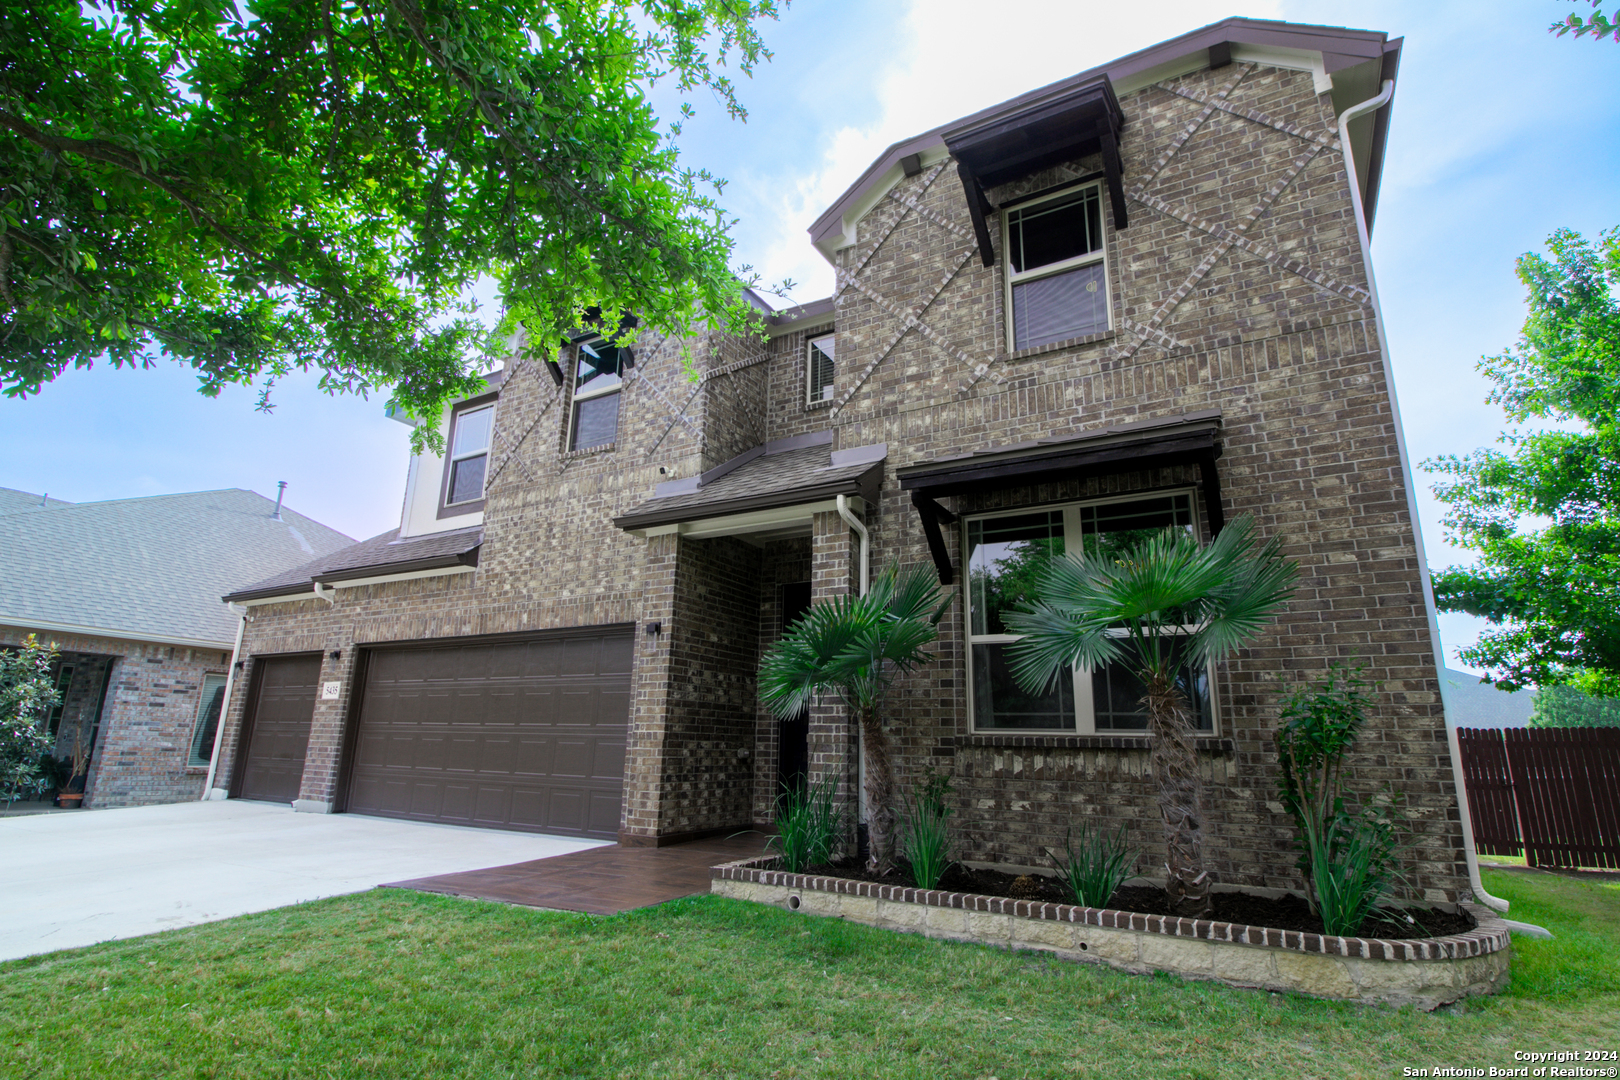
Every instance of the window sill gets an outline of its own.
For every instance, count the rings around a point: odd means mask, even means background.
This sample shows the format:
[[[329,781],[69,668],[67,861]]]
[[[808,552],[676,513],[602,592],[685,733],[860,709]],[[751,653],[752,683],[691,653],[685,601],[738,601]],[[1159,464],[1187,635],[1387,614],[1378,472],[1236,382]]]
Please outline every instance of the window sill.
[[[829,408],[836,404],[837,400],[836,396],[833,398],[825,399],[818,401],[806,401],[806,411]]]
[[[1005,359],[1010,362],[1022,360],[1064,350],[1112,341],[1119,335],[1117,329],[1105,332],[1077,337],[1042,345],[1016,350],[1006,355]]]
[[[959,747],[1087,750],[1147,750],[1152,748],[1153,740],[1146,736],[1106,735],[1050,735],[985,733],[972,735],[956,736],[945,741]],[[1233,753],[1234,745],[1232,739],[1210,736],[1201,736],[1194,739],[1196,749],[1201,752],[1220,753]]]
[[[617,441],[583,449],[565,452],[562,459],[565,461],[569,461],[587,458],[617,450]]]

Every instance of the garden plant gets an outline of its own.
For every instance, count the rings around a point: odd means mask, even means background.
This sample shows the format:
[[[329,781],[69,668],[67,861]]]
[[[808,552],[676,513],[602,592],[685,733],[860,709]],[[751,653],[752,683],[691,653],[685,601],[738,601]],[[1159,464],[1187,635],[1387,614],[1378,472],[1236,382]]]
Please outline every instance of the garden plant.
[[[1010,630],[1025,636],[1010,648],[1015,679],[1029,692],[1044,692],[1075,668],[1092,670],[1123,660],[1147,690],[1143,702],[1152,736],[1151,765],[1167,846],[1167,889],[1176,912],[1192,918],[1208,914],[1211,879],[1202,855],[1202,788],[1194,746],[1194,718],[1179,681],[1187,664],[1201,665],[1220,660],[1255,637],[1290,599],[1298,565],[1282,557],[1279,537],[1258,545],[1251,517],[1236,517],[1205,547],[1187,529],[1167,528],[1123,549],[1091,548],[1051,561],[1038,582],[1032,607],[1005,616]]]
[[[765,705],[778,719],[791,717],[825,694],[837,694],[859,723],[868,814],[869,868],[884,874],[893,867],[897,818],[892,753],[882,714],[887,691],[896,678],[932,660],[926,647],[937,638],[939,625],[954,596],[937,584],[932,566],[918,565],[903,569],[893,564],[874,580],[865,596],[848,595],[813,605],[763,656],[759,675],[760,692]]]

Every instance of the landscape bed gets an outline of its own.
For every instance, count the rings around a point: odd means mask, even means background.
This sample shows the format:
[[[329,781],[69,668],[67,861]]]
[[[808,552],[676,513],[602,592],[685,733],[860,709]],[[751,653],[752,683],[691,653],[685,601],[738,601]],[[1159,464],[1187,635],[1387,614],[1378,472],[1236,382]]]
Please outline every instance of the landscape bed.
[[[927,936],[1050,953],[1069,960],[1100,963],[1135,973],[1165,972],[1247,988],[1299,992],[1327,998],[1418,1007],[1429,1010],[1469,997],[1496,993],[1506,985],[1511,954],[1508,926],[1491,911],[1469,903],[1458,906],[1476,925],[1460,932],[1421,938],[1342,937],[1301,931],[1080,906],[1043,899],[1021,899],[783,871],[774,855],[720,865],[712,869],[711,891],[715,894]]]

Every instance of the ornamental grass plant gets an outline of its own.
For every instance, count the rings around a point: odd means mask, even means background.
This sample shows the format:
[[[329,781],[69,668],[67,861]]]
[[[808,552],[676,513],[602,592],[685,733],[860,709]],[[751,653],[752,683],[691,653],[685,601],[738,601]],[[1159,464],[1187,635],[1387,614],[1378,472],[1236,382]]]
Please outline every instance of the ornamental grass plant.
[[[836,784],[831,776],[820,781],[796,786],[783,785],[783,792],[778,800],[774,821],[778,833],[768,842],[781,856],[785,869],[793,873],[801,873],[813,866],[829,863],[838,844],[843,818],[835,803]]]
[[[1080,826],[1079,847],[1075,847],[1072,827],[1066,835],[1063,856],[1052,855],[1059,872],[1059,880],[1077,905],[1096,908],[1105,907],[1112,896],[1131,873],[1138,854],[1127,849],[1126,828],[1123,822],[1115,833],[1110,834],[1100,826],[1094,830],[1088,821]]]
[[[929,890],[937,888],[941,878],[951,864],[949,856],[950,838],[947,820],[952,812],[948,804],[950,785],[948,773],[929,773],[906,813],[903,828],[904,857],[910,865],[913,881],[918,888]]]

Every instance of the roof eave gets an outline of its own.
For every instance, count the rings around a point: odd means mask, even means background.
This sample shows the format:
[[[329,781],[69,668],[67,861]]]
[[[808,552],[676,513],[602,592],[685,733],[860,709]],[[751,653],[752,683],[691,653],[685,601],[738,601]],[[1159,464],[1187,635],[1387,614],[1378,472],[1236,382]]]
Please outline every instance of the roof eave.
[[[651,510],[641,514],[633,513],[614,518],[614,526],[625,531],[688,523],[753,511],[768,510],[822,501],[841,495],[858,495],[872,501],[885,464],[880,459],[857,475],[812,486],[796,488],[703,505]]]

